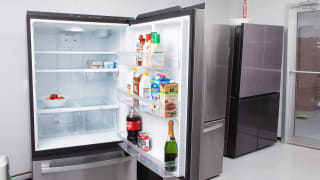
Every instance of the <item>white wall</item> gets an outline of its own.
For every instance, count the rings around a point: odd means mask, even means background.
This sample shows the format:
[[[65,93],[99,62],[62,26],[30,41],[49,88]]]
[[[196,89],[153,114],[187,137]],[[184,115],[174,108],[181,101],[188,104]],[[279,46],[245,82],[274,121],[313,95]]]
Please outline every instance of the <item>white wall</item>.
[[[176,5],[187,6],[197,4],[202,2],[202,0],[89,0],[53,0],[49,1],[43,0],[1,0],[0,13],[0,50],[1,54],[0,65],[0,108],[0,154],[5,154],[9,156],[10,162],[10,174],[15,174],[31,170],[31,154],[30,131],[29,106],[28,74],[27,61],[26,24],[26,10],[70,13],[91,14],[98,15],[121,16],[134,16],[139,13],[147,12]]]
[[[248,4],[248,15],[249,23],[261,24],[276,25],[280,25],[285,26],[287,23],[287,16],[288,12],[287,11],[289,6],[296,4],[301,1],[304,1],[302,0],[247,0]],[[242,15],[242,8],[243,0],[231,0],[233,1],[231,9],[231,18],[240,18]]]

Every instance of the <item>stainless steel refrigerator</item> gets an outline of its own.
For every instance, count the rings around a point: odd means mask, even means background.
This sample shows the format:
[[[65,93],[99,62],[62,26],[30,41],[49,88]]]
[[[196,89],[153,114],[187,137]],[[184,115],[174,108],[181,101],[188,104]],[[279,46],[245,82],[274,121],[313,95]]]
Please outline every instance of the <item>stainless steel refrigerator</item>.
[[[283,27],[279,26],[248,24],[243,24],[235,28],[232,40],[233,45],[232,52],[233,50],[230,66],[229,77],[228,104],[225,141],[225,155],[234,158],[245,154],[274,144],[277,140],[277,132],[279,109],[281,72],[282,62],[283,32]]]
[[[32,143],[33,180],[88,179],[138,180],[149,179],[206,179],[221,174],[222,164],[225,108],[226,100],[228,57],[223,55],[218,59],[214,58],[211,49],[218,48],[218,43],[211,47],[204,40],[205,38],[216,42],[216,37],[220,34],[208,35],[215,31],[210,25],[206,26],[203,5],[183,9],[176,7],[140,15],[135,18],[99,16],[37,12],[27,12],[29,68],[30,104]],[[140,68],[150,74],[164,73],[178,84],[177,117],[163,117],[147,108],[140,108],[139,113],[142,117],[142,130],[148,133],[151,140],[151,151],[145,152],[127,140],[126,117],[128,113],[128,107],[136,99],[145,105],[161,105],[157,102],[127,93],[127,79],[132,67],[136,67],[136,47],[139,35],[157,31],[161,36],[161,44],[164,49],[163,57],[165,61],[165,66],[161,68]],[[164,167],[164,147],[167,136],[169,119],[174,121],[174,132],[178,146],[177,169],[173,172],[167,172]],[[48,104],[52,94],[63,98],[62,104]]]

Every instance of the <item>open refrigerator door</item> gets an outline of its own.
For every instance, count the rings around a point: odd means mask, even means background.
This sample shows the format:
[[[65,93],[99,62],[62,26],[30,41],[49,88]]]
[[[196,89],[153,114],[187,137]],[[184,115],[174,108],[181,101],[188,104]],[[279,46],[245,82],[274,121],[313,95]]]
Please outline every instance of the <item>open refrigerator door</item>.
[[[190,15],[177,17],[135,24],[130,25],[127,30],[127,40],[123,47],[128,51],[120,56],[119,73],[120,85],[118,91],[118,97],[120,101],[119,124],[120,135],[124,141],[119,145],[131,155],[135,156],[139,162],[150,169],[155,173],[162,177],[185,177],[186,156],[188,100],[188,86],[190,59],[189,55],[190,45]],[[163,75],[178,87],[177,94],[176,113],[167,115],[161,109],[169,106],[167,102],[160,95],[160,99],[151,98],[147,98],[139,96],[137,94],[128,92],[128,76],[131,72],[133,68],[137,68],[138,73],[148,73],[150,78],[154,80],[159,74]],[[141,35],[145,37],[153,31],[160,35],[161,39],[160,43],[163,49],[162,58],[164,58],[164,63],[163,67],[137,66],[136,59],[140,56],[152,58],[152,53],[142,53],[135,52],[137,48],[136,43]],[[134,108],[142,118],[141,129],[143,132],[147,133],[150,141],[150,150],[146,152],[133,143],[127,140],[127,125],[126,118],[129,111],[130,107]],[[168,135],[168,123],[171,119],[174,123],[174,132],[178,148],[178,155],[176,159],[176,169],[173,171],[167,171],[165,168],[165,146]],[[151,91],[155,90],[151,85],[151,79],[150,83]]]

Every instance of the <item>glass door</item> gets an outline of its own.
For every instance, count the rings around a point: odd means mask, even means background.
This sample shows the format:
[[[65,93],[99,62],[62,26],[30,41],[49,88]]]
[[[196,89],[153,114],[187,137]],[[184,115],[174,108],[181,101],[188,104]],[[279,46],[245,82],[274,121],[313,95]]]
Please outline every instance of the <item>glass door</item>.
[[[289,34],[288,66],[290,71],[288,76],[287,99],[287,110],[290,115],[288,116],[291,121],[289,122],[290,128],[290,132],[288,140],[289,143],[320,149],[320,20],[320,10],[313,10],[309,10],[297,11],[291,14],[292,19]],[[295,47],[289,42],[294,40]],[[295,33],[292,31],[295,25]]]

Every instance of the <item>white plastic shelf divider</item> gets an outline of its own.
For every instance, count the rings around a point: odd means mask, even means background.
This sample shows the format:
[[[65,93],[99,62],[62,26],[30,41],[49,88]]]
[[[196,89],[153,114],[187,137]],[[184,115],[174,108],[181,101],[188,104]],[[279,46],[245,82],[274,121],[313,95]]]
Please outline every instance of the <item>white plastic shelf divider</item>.
[[[176,171],[172,172],[166,171],[164,166],[164,162],[161,161],[153,157],[147,152],[145,152],[138,147],[122,137],[123,138],[123,142],[118,144],[120,145],[119,146],[125,151],[132,156],[137,158],[137,161],[141,163],[145,166],[152,170],[155,173],[164,178],[175,177],[177,177],[177,173]]]
[[[84,111],[91,111],[102,110],[115,109],[119,109],[120,107],[120,106],[116,104],[114,105],[105,105],[97,106],[79,107],[73,107],[57,108],[43,109],[39,109],[37,110],[38,114],[42,114],[57,113],[75,112]]]
[[[41,73],[65,73],[82,72],[117,72],[120,70],[118,69],[38,69],[40,70],[36,70],[36,72]]]
[[[78,55],[85,54],[95,54],[110,55],[115,55],[119,54],[116,52],[112,52],[98,51],[35,51],[36,54],[80,54]]]

